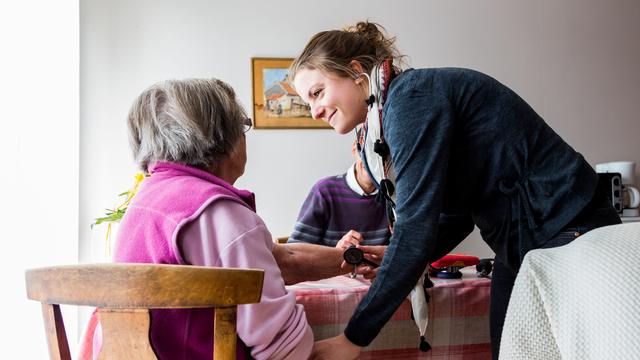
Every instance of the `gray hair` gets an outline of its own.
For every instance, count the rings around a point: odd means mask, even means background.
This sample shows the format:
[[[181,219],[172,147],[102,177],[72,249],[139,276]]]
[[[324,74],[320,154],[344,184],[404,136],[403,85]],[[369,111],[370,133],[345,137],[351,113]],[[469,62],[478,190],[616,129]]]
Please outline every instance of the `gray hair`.
[[[187,79],[185,80],[170,80],[158,83],[145,90],[133,103],[128,116],[129,139],[135,160],[142,171],[147,171],[149,165],[159,161],[169,161],[206,169],[210,168],[217,161],[229,155],[233,150],[238,140],[243,135],[243,121],[247,117],[245,111],[238,103],[233,89],[225,82],[215,79]]]

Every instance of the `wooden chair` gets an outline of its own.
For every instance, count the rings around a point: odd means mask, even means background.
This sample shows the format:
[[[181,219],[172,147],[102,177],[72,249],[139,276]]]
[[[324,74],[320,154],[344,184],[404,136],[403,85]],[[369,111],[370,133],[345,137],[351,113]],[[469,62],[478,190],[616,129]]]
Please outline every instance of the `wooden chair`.
[[[176,265],[140,264],[89,264],[30,269],[26,271],[27,298],[41,302],[50,355],[51,359],[71,359],[68,343],[59,304],[66,304],[98,307],[103,337],[100,359],[157,359],[149,341],[149,309],[168,308],[215,308],[214,337],[214,359],[236,359],[236,312],[238,304],[256,303],[260,301],[264,270],[218,268]]]

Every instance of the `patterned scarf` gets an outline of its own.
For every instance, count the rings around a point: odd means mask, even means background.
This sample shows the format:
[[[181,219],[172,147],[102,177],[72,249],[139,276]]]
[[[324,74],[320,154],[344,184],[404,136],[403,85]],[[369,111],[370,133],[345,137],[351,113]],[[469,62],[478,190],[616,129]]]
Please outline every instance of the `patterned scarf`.
[[[385,204],[389,227],[392,234],[396,216],[395,206],[396,202],[395,187],[395,174],[388,144],[384,140],[382,125],[382,113],[384,104],[386,100],[389,86],[393,78],[399,74],[399,70],[393,67],[391,60],[386,60],[375,67],[368,77],[369,81],[370,95],[367,100],[368,110],[366,121],[356,131],[358,147],[363,164],[378,191],[377,200]],[[429,296],[426,289],[434,285],[429,279],[428,273],[423,273],[409,296],[412,307],[412,312],[420,334],[419,350],[423,352],[428,352],[432,348],[426,339],[426,333],[429,317]]]
[[[382,127],[382,113],[384,104],[386,100],[389,86],[393,78],[398,75],[399,70],[393,67],[391,60],[386,60],[380,64],[375,66],[370,75],[364,74],[369,80],[370,95],[366,102],[368,106],[367,118],[363,124],[356,128],[356,133],[358,145],[358,150],[366,170],[378,191],[377,197],[379,201],[385,203],[390,227],[392,232],[395,219],[395,189],[394,184],[395,178],[389,148],[384,139]]]

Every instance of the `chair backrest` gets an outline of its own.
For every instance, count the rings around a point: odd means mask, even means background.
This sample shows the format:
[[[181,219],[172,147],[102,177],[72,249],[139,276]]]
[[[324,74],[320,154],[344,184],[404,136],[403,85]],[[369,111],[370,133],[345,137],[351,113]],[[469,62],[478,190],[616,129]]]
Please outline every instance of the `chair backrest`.
[[[176,308],[215,308],[214,333],[214,359],[236,359],[236,311],[239,304],[256,303],[260,301],[264,270],[218,268],[194,266],[147,264],[91,264],[39,268],[26,270],[27,298],[41,302],[50,355],[51,359],[71,359],[70,353],[59,304],[99,307],[103,339],[100,358],[119,359],[156,359],[149,340],[149,309]]]
[[[288,242],[289,237],[288,236],[284,236],[282,237],[278,237],[274,238],[274,242],[278,244],[284,244]]]
[[[553,248],[531,250],[525,257],[516,278],[505,319],[500,346],[500,359],[621,359],[638,358],[640,326],[640,314],[638,310],[640,262],[640,223],[627,223],[596,228],[578,237],[566,245]]]

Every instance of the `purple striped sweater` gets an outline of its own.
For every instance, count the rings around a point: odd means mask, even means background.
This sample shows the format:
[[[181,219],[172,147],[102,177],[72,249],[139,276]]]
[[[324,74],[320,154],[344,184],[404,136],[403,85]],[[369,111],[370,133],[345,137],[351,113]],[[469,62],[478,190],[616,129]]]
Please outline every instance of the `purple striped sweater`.
[[[317,244],[335,247],[344,234],[351,230],[359,231],[364,237],[363,245],[379,245],[388,244],[390,236],[384,206],[377,202],[374,195],[361,195],[356,192],[348,185],[346,173],[340,175],[323,178],[314,185],[308,195],[300,211],[293,232],[290,236],[288,242],[301,242]]]

